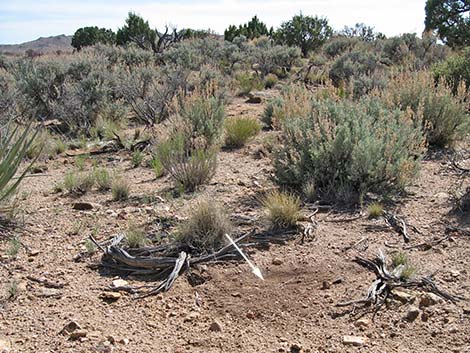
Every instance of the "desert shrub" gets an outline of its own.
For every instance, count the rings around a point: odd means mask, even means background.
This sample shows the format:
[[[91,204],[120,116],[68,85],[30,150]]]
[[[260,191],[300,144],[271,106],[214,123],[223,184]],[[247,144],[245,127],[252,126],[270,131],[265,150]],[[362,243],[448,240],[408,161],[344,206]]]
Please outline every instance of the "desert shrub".
[[[273,128],[273,116],[276,106],[276,111],[281,107],[282,107],[283,102],[281,98],[277,97],[276,98],[270,99],[265,106],[261,120],[264,124],[269,129]]]
[[[118,92],[119,96],[123,98],[130,107],[136,119],[141,122],[149,125],[153,125],[161,122],[169,117],[171,103],[178,92],[186,87],[187,72],[183,70],[176,70],[165,67],[143,66],[121,71],[120,75]]]
[[[129,197],[130,190],[130,186],[127,180],[123,177],[118,175],[114,175],[112,179],[111,188],[111,192],[113,201],[120,201],[127,200]]]
[[[378,218],[378,217],[382,216],[384,212],[383,207],[380,203],[376,202],[374,202],[369,205],[367,209],[368,213],[368,217],[372,219]]]
[[[265,77],[264,82],[264,86],[266,89],[270,89],[274,87],[278,82],[279,81],[278,78],[275,74],[269,74]]]
[[[454,96],[452,92],[452,88],[442,81],[435,83],[432,75],[427,72],[417,72],[415,73],[406,73],[396,75],[383,94],[391,106],[399,106],[402,110],[411,109],[414,113],[418,123],[422,124],[426,135],[427,141],[430,146],[439,147],[444,147],[452,145],[455,141],[464,136],[470,131],[470,117],[467,111],[467,103],[469,96],[464,86],[461,86]]]
[[[278,191],[274,191],[267,194],[262,202],[266,217],[271,227],[272,228],[278,230],[295,228],[299,216],[300,208],[300,200],[298,197],[291,194],[283,193]]]
[[[176,240],[191,252],[202,253],[208,253],[218,249],[225,243],[225,234],[231,233],[232,225],[228,217],[220,206],[213,202],[208,200],[201,200],[192,209],[189,219],[179,226],[176,233]]]
[[[111,189],[112,179],[112,177],[107,168],[101,167],[99,167],[101,168],[95,168],[93,171],[95,183],[99,191],[106,191]]]
[[[288,85],[282,91],[280,97],[270,102],[266,108],[263,119],[263,122],[267,123],[271,120],[271,125],[277,129],[281,128],[284,123],[296,117],[305,115],[309,111],[310,107],[311,94],[305,86],[301,85]]]
[[[16,258],[21,248],[21,243],[20,241],[16,236],[9,241],[8,247],[6,250],[6,255],[10,256],[8,257]]]
[[[241,95],[248,95],[251,91],[255,90],[259,90],[263,88],[263,84],[259,77],[256,75],[252,73],[246,72],[239,72],[235,77],[236,80],[239,86],[238,94]]]
[[[316,185],[314,181],[307,181],[303,184],[302,189],[302,194],[305,199],[306,202],[314,202],[317,198],[317,189]]]
[[[17,99],[16,84],[13,75],[0,66],[0,124],[3,125],[16,116],[16,103]]]
[[[373,90],[373,89],[382,87],[384,83],[379,72],[383,69],[383,65],[380,63],[380,59],[377,53],[366,51],[366,52],[354,50],[354,51],[339,56],[333,63],[329,72],[329,77],[336,87],[343,86],[347,86],[351,83],[353,87],[353,92],[351,92],[354,97],[359,97]]]
[[[133,168],[136,168],[140,166],[141,165],[144,158],[144,154],[143,152],[139,150],[135,150],[131,155],[131,164]]]
[[[359,41],[357,38],[351,38],[343,36],[339,36],[331,39],[322,47],[323,51],[327,57],[332,58],[336,57],[341,55],[347,51],[351,51],[355,47]]]
[[[424,151],[424,139],[420,126],[414,125],[411,112],[403,112],[398,109],[389,109],[376,99],[366,97],[357,103],[345,100],[337,101],[328,98],[309,104],[309,112],[290,119],[284,123],[282,131],[282,146],[277,152],[274,161],[275,175],[279,183],[300,189],[306,180],[314,182],[320,195],[336,198],[346,193],[354,197],[355,201],[366,192],[384,193],[402,190],[418,172],[420,160]]]
[[[94,173],[88,173],[73,171],[69,171],[65,175],[63,183],[63,187],[71,194],[79,195],[84,194],[92,189],[95,183]]]
[[[241,147],[245,144],[252,138],[258,134],[261,128],[260,124],[256,119],[252,118],[242,117],[232,118],[226,120],[225,127],[225,145],[228,147],[235,147],[233,148]]]
[[[209,87],[203,91],[196,91],[192,94],[179,98],[177,110],[178,116],[180,120],[181,128],[185,131],[186,137],[191,140],[198,140],[198,144],[203,148],[208,148],[218,144],[223,131],[225,117],[224,102],[223,97],[212,94],[211,90],[217,89]]]
[[[453,88],[453,92],[456,93],[461,81],[464,81],[467,88],[470,88],[470,47],[468,47],[463,50],[461,54],[457,54],[450,57],[442,63],[436,64],[433,68],[433,72],[437,81],[443,79]]]
[[[173,180],[178,188],[190,192],[194,191],[197,187],[206,183],[212,178],[215,173],[217,162],[217,154],[214,150],[200,149],[188,149],[185,145],[185,137],[181,134],[175,134],[162,143],[158,147],[157,155],[165,171]]]

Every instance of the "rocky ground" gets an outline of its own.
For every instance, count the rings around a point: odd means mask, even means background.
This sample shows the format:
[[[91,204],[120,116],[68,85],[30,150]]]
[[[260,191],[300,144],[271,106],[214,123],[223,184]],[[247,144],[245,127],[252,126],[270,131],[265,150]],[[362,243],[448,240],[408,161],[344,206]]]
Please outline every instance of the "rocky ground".
[[[203,265],[198,269],[205,274],[206,282],[193,288],[182,275],[169,292],[138,300],[123,291],[112,300],[104,300],[105,289],[120,278],[133,285],[146,283],[135,277],[121,278],[98,270],[92,264],[99,262],[100,254],[77,261],[76,255],[83,252],[85,241],[90,234],[103,241],[126,229],[130,223],[152,225],[163,217],[182,219],[197,199],[208,198],[215,200],[231,214],[235,222],[249,219],[240,229],[263,228],[262,210],[258,196],[272,187],[270,160],[264,146],[272,132],[262,132],[251,144],[239,150],[220,152],[217,174],[210,184],[197,193],[176,198],[172,196],[170,180],[164,178],[156,180],[152,171],[145,168],[130,169],[130,157],[127,153],[93,156],[99,164],[120,169],[131,182],[131,198],[124,202],[112,202],[110,193],[90,192],[78,199],[52,191],[73,166],[74,158],[63,155],[47,162],[47,170],[44,174],[26,179],[19,193],[25,226],[17,231],[24,246],[15,259],[3,254],[0,261],[0,287],[5,294],[14,279],[18,285],[16,299],[0,303],[0,351],[17,352],[356,352],[470,352],[470,307],[467,300],[452,304],[434,296],[411,291],[402,292],[376,315],[374,322],[370,313],[359,320],[334,305],[339,302],[362,298],[375,276],[352,261],[355,255],[373,258],[380,249],[389,254],[407,246],[442,238],[448,225],[469,229],[470,219],[452,211],[451,193],[461,178],[441,152],[423,161],[421,175],[409,191],[392,209],[420,230],[422,234],[411,232],[411,243],[404,244],[403,239],[381,219],[371,220],[357,211],[320,213],[315,216],[318,226],[312,238],[304,242],[298,240],[250,251],[251,258],[262,270],[265,280],[261,281],[253,275],[245,262]],[[462,233],[453,233],[451,237],[436,245],[405,250],[420,275],[435,274],[435,282],[449,293],[470,297],[470,238]],[[228,106],[228,115],[261,116],[264,104],[247,104],[238,97]],[[91,210],[74,210],[73,205],[76,201],[92,203]],[[4,237],[0,242],[0,253],[4,254],[10,242]],[[305,215],[310,213],[308,205],[302,208]],[[84,168],[93,168],[91,159]]]

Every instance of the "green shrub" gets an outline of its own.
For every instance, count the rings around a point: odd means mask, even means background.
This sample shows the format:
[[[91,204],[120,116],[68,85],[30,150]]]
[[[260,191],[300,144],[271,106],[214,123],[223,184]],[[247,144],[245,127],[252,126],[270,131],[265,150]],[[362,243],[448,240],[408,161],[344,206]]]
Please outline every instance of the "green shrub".
[[[133,168],[136,168],[140,166],[141,165],[144,158],[144,156],[143,152],[139,150],[136,150],[132,153],[131,158],[131,164]]]
[[[314,202],[317,198],[317,189],[314,181],[307,181],[303,184],[302,189],[302,194],[307,202]]]
[[[128,182],[125,178],[121,176],[115,175],[112,180],[111,189],[112,197],[113,201],[120,201],[127,200],[129,196],[130,190],[130,186]]]
[[[262,201],[262,203],[265,213],[265,215],[270,224],[271,228],[278,230],[295,228],[299,218],[300,206],[300,199],[292,194],[288,194],[277,191],[269,193]]]
[[[19,239],[15,237],[16,238],[12,238],[9,242],[9,245],[6,251],[6,255],[10,256],[8,257],[16,258],[21,248],[21,243]]]
[[[462,53],[450,57],[445,61],[435,65],[433,68],[433,72],[436,80],[445,79],[452,88],[454,93],[456,93],[461,81],[465,82],[466,88],[470,88],[470,47],[466,47]]]
[[[198,202],[192,209],[189,219],[179,226],[176,233],[176,239],[179,243],[193,251],[200,253],[208,253],[218,249],[225,243],[225,234],[229,234],[232,229],[232,225],[227,215],[223,212],[221,207],[211,201],[205,200]]]
[[[106,168],[97,168],[93,171],[95,182],[99,191],[106,191],[110,189],[111,187],[112,180],[111,176],[109,172]]]
[[[351,51],[360,41],[356,38],[351,38],[343,36],[340,36],[333,38],[326,43],[323,47],[323,52],[330,58],[334,58],[342,54],[347,51]]]
[[[232,118],[226,120],[225,129],[225,145],[228,147],[235,147],[233,148],[241,147],[258,134],[261,128],[260,124],[256,119],[252,118],[242,117]]]
[[[278,82],[279,81],[277,76],[274,74],[269,74],[265,77],[264,82],[264,87],[267,89],[273,88]]]
[[[164,173],[164,167],[158,155],[155,155],[152,159],[150,163],[150,166],[154,172],[156,178],[160,178]]]
[[[194,191],[198,186],[209,182],[215,173],[217,162],[217,154],[214,150],[194,149],[186,149],[184,135],[179,134],[175,134],[166,141],[162,143],[158,146],[158,156],[166,173],[173,179],[177,187],[189,192]]]
[[[249,73],[245,72],[243,72],[238,74],[234,77],[238,83],[239,87],[238,95],[248,95],[251,91],[255,90],[259,90],[263,88],[263,84],[261,80],[254,74]]]
[[[435,147],[445,147],[450,146],[456,141],[467,135],[470,131],[470,116],[467,110],[467,105],[469,94],[462,85],[454,95],[451,87],[442,81],[435,83],[432,76],[427,72],[417,72],[415,73],[407,73],[396,75],[382,95],[388,101],[391,106],[399,106],[402,110],[411,109],[415,114],[415,118],[418,124],[422,124],[429,145]]]
[[[310,105],[308,113],[289,120],[284,123],[282,134],[282,147],[277,151],[274,163],[276,179],[281,184],[301,189],[305,181],[314,182],[320,195],[337,197],[344,193],[359,196],[367,192],[383,193],[401,190],[410,182],[417,173],[424,150],[424,140],[420,126],[415,126],[410,115],[397,109],[393,110],[387,108],[376,99],[367,97],[356,103],[344,100],[339,102],[328,98],[320,101],[313,101]]]

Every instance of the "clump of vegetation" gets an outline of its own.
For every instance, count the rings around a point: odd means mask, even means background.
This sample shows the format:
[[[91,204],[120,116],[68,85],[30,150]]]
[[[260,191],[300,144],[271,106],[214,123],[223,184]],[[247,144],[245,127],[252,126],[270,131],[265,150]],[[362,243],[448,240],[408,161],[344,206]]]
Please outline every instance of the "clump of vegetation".
[[[136,168],[140,166],[141,165],[144,158],[144,156],[143,152],[139,150],[136,150],[132,153],[131,158],[131,164],[133,168]]]
[[[448,58],[444,61],[438,64],[433,67],[433,74],[437,82],[443,79],[451,86],[454,93],[457,91],[462,81],[463,81],[467,89],[470,88],[470,48],[466,47],[460,55],[458,54],[452,56]]]
[[[93,172],[95,183],[99,191],[105,191],[110,190],[112,182],[112,178],[107,168],[101,167],[99,168],[94,168]]]
[[[97,250],[97,248],[94,242],[89,239],[88,238],[85,242],[85,246],[86,252],[88,255],[93,255]]]
[[[417,122],[423,125],[427,140],[430,146],[439,147],[445,147],[450,146],[456,141],[467,135],[470,131],[470,116],[467,111],[467,105],[469,94],[464,85],[460,85],[454,95],[452,88],[443,81],[435,82],[431,74],[427,72],[417,72],[415,73],[406,73],[395,76],[383,93],[384,99],[388,101],[391,106],[399,106],[402,110],[411,109]]]
[[[123,201],[128,199],[129,198],[130,190],[130,186],[128,182],[124,177],[117,175],[116,175],[112,178],[111,189],[112,197],[113,201]]]
[[[86,163],[88,159],[88,155],[83,154],[85,155],[80,155],[76,157],[74,161],[75,165],[75,166],[79,171],[83,171],[85,168]]]
[[[351,194],[354,202],[358,202],[366,192],[374,192],[380,194],[401,190],[416,176],[424,150],[424,139],[420,126],[416,126],[410,113],[388,108],[376,100],[367,97],[357,102],[326,99],[312,102],[309,107],[309,111],[286,121],[283,126],[281,147],[276,153],[274,164],[277,181],[281,184],[301,189],[306,180],[314,182],[321,197],[343,198],[344,193]]]
[[[225,129],[225,144],[227,147],[236,148],[241,147],[246,144],[249,140],[257,135],[261,129],[259,122],[255,118],[239,117],[237,118],[231,118],[226,120]]]
[[[191,251],[195,251],[198,253],[204,253],[211,252],[220,248],[225,243],[225,234],[229,234],[232,229],[232,225],[227,215],[223,212],[222,208],[213,202],[208,200],[204,200],[197,203],[192,209],[189,219],[180,225],[176,233],[176,240]]]
[[[377,202],[373,202],[375,203],[371,203],[368,207],[368,216],[370,219],[374,219],[378,218],[382,216],[384,212],[383,206],[379,203]]]
[[[277,76],[274,74],[269,74],[265,77],[264,81],[264,85],[266,89],[268,89],[272,88],[277,84],[279,80]]]
[[[65,176],[63,183],[63,187],[71,194],[79,195],[84,194],[91,190],[95,183],[95,175],[93,172],[89,173],[73,171],[68,171]]]
[[[5,298],[7,300],[11,300],[15,299],[18,295],[19,291],[18,284],[18,280],[16,279],[12,279],[8,284],[6,289]]]
[[[300,200],[297,196],[277,191],[268,193],[262,201],[263,206],[265,211],[266,217],[270,224],[271,228],[278,230],[289,229],[295,228],[300,214]]]
[[[291,85],[285,87],[282,92],[280,98],[274,100],[268,103],[263,116],[263,122],[269,127],[273,126],[276,130],[282,128],[283,123],[299,116],[303,116],[309,112],[311,103],[312,95],[304,85]]]
[[[150,166],[154,172],[156,178],[160,178],[164,173],[164,167],[158,155],[154,155],[151,161],[150,162]]]
[[[396,252],[392,257],[392,265],[393,269],[399,273],[401,279],[404,280],[408,280],[412,278],[416,272],[416,268],[410,264],[408,257],[404,252]]]
[[[6,254],[10,257],[15,258],[18,254],[21,248],[21,243],[19,239],[15,237],[9,241],[8,249],[7,247]]]
[[[244,72],[236,75],[235,77],[238,83],[239,87],[239,89],[238,94],[242,96],[244,95],[248,95],[251,91],[255,90],[259,90],[263,88],[263,84],[261,80],[255,75],[250,73]]]
[[[317,189],[314,181],[308,181],[303,184],[302,189],[302,194],[304,197],[306,202],[314,202],[317,198]]]
[[[127,230],[125,234],[125,238],[128,246],[131,248],[139,248],[145,246],[147,243],[147,239],[145,233],[143,229],[131,224]]]

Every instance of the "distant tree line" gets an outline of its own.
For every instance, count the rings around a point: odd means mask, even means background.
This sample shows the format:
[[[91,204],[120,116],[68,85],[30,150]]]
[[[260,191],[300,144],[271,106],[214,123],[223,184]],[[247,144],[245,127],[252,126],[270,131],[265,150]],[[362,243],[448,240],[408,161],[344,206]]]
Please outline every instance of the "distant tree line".
[[[305,56],[321,47],[327,40],[333,36],[354,37],[367,42],[386,38],[382,33],[375,32],[374,28],[361,23],[357,24],[353,27],[346,27],[342,30],[335,33],[326,18],[315,16],[306,16],[301,13],[282,23],[278,29],[270,28],[255,15],[248,23],[238,25],[231,25],[224,31],[224,40],[233,41],[238,37],[244,37],[250,40],[264,36],[269,38],[277,44],[299,47]],[[72,37],[72,46],[77,50],[100,43],[107,44],[114,44],[124,46],[132,43],[143,49],[160,53],[172,44],[188,38],[199,38],[214,34],[210,31],[186,29],[181,30],[165,27],[164,32],[151,28],[147,20],[130,11],[124,25],[115,34],[111,29],[101,28],[95,26],[79,28]],[[438,37],[445,43],[451,47],[458,48],[470,45],[470,4],[468,0],[427,0],[425,8],[426,15],[425,24],[425,31],[435,31]]]

